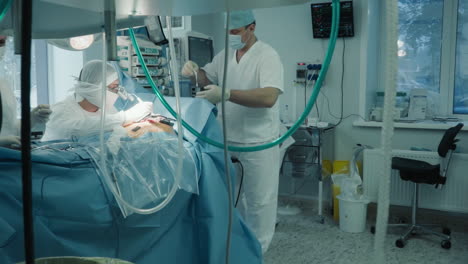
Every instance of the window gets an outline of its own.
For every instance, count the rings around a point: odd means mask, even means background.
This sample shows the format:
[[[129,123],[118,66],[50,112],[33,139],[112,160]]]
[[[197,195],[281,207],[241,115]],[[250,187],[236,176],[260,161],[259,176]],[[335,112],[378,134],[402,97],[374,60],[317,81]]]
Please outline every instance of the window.
[[[173,30],[174,29],[184,29],[184,17],[172,17],[171,22]],[[161,24],[163,28],[163,29],[167,29],[166,18],[165,16],[161,16],[160,18],[161,20]]]
[[[468,0],[398,0],[399,13],[398,28],[399,35],[397,44],[398,48],[398,60],[397,91],[405,92],[407,97],[412,89],[419,88],[426,89],[428,93],[427,118],[438,116],[452,116],[468,120]],[[383,91],[384,68],[382,67],[385,50],[381,48],[386,38],[385,25],[377,25],[384,22],[383,15],[386,11],[383,1],[369,1],[369,10],[381,15],[370,15],[368,24],[368,39],[365,46],[368,51],[374,51],[367,58],[367,87],[361,97],[364,101],[361,113],[368,116],[374,106],[378,106],[379,99],[376,92]],[[375,34],[381,36],[377,39],[371,36]],[[376,54],[376,60],[372,54]]]
[[[453,95],[453,114],[468,114],[468,1],[459,1],[458,10],[457,32],[456,53],[455,78],[455,85]]]
[[[414,88],[423,88],[434,92],[439,93],[440,89],[440,77],[441,61],[443,14],[443,0],[399,0],[399,29],[398,50],[398,73],[397,90],[407,92]]]

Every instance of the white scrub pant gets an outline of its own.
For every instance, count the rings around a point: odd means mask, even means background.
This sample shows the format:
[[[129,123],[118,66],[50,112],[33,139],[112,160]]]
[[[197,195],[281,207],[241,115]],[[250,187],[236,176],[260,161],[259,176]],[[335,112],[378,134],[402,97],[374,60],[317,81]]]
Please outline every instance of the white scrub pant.
[[[263,254],[267,251],[274,234],[276,221],[279,175],[279,171],[280,167],[279,160],[280,151],[278,146],[261,151],[255,152],[232,152],[231,155],[237,157],[242,164],[244,170],[243,177],[243,183],[237,208],[247,224],[255,234],[261,244]],[[249,144],[229,143],[229,145],[242,146],[250,146],[259,144]],[[238,175],[237,182],[240,182],[240,175]]]

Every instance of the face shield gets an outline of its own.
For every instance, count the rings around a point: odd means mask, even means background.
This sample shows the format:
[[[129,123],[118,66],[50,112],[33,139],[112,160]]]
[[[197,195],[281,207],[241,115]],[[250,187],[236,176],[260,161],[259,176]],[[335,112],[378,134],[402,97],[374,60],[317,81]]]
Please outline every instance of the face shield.
[[[89,62],[84,66],[76,83],[74,87],[75,97],[76,101],[79,102],[83,101],[85,99],[97,107],[102,108],[102,78],[103,62],[98,60],[94,60]],[[117,94],[112,92],[113,86],[118,86],[118,76],[116,70],[110,65],[106,63],[106,78],[105,83],[108,88],[106,99],[106,105],[114,104],[118,97]],[[113,94],[117,95],[116,97]]]

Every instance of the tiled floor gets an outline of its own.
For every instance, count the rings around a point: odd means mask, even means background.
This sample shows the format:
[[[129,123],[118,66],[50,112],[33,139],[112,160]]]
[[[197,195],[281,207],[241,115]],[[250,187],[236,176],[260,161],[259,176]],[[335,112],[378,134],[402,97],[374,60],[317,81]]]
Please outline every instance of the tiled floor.
[[[280,216],[276,232],[271,245],[264,258],[266,264],[273,264],[328,263],[333,264],[376,263],[373,252],[374,235],[367,231],[363,233],[354,234],[342,232],[331,217],[326,217],[325,224],[318,223],[315,209],[307,203],[298,203],[303,210],[300,215],[292,216]],[[468,264],[468,217],[430,216],[428,218],[444,221],[452,228],[452,248],[448,250],[441,248],[439,238],[428,235],[417,236],[409,240],[404,248],[398,248],[394,245],[396,240],[403,231],[402,229],[391,229],[385,243],[385,251],[387,263],[392,264],[402,263],[406,264],[415,263],[431,264],[435,263]],[[368,219],[374,219],[375,208],[370,207]],[[391,218],[395,211],[402,210],[397,208],[391,211]],[[450,219],[459,219],[451,224]],[[402,209],[407,212],[407,207]],[[368,224],[373,220],[368,220]]]

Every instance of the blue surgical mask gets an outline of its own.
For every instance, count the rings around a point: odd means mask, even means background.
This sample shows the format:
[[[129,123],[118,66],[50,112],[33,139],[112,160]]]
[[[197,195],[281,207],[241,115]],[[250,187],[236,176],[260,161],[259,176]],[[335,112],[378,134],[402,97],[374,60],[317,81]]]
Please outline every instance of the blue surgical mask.
[[[229,39],[229,43],[231,48],[238,50],[243,48],[243,47],[247,44],[242,42],[241,35],[234,35],[230,34]]]

